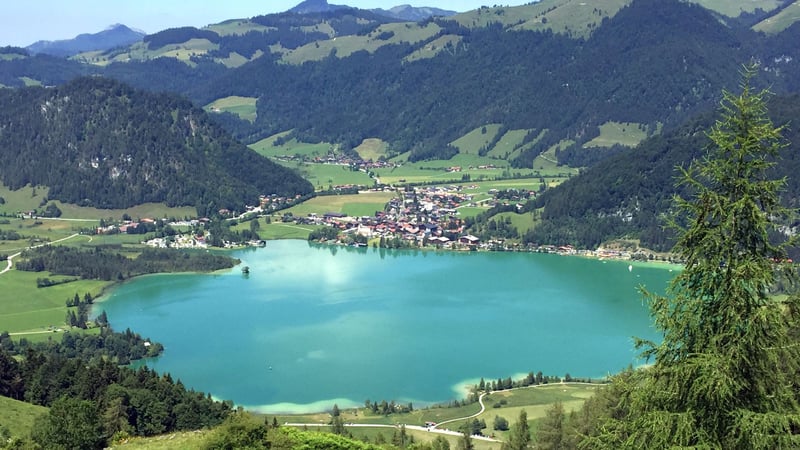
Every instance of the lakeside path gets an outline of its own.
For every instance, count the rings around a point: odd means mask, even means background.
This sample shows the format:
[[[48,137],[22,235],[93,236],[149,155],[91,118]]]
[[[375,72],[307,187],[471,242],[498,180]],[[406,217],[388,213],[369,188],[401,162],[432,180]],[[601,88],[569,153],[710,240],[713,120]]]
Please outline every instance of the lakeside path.
[[[25,249],[32,249],[41,247],[65,241],[82,235],[80,233],[76,233],[69,236],[50,242],[28,247]],[[13,265],[13,258],[20,256],[22,252],[21,251],[11,255],[7,259],[7,267],[0,271],[0,275],[4,274],[12,269]],[[91,237],[89,237],[89,238],[91,242]]]
[[[467,420],[478,416],[485,411],[485,406],[483,402],[483,397],[488,394],[484,392],[479,397],[478,401],[481,407],[480,411],[469,416],[447,420],[429,427],[414,425],[381,424],[353,423],[344,424],[345,427],[362,428],[388,428],[397,429],[401,426],[405,426],[406,429],[424,432],[427,432],[452,436],[463,436],[462,432],[446,429],[437,428],[444,424]],[[301,427],[319,427],[321,424],[305,423],[292,423],[286,422],[284,426]],[[499,440],[485,436],[477,435],[472,435],[471,438],[484,441],[493,442],[503,442]]]
[[[446,429],[438,428],[442,425],[455,422],[463,421],[477,417],[484,413],[486,409],[482,398],[490,393],[484,392],[477,398],[481,408],[477,413],[467,416],[443,421],[430,427],[402,424],[406,429],[425,432],[435,433],[452,436],[463,436],[462,432]],[[601,383],[575,382],[576,381],[562,382],[558,383],[549,383],[515,388],[503,391],[526,389],[533,389],[545,387],[577,385],[590,386],[601,386],[605,384]],[[402,425],[398,424],[379,424],[357,423],[346,423],[344,427],[363,428],[388,428],[397,429]],[[305,427],[310,428],[324,426],[318,423],[297,423],[285,422],[284,426],[301,427]],[[501,440],[479,435],[471,435],[472,439],[491,442],[502,442]]]

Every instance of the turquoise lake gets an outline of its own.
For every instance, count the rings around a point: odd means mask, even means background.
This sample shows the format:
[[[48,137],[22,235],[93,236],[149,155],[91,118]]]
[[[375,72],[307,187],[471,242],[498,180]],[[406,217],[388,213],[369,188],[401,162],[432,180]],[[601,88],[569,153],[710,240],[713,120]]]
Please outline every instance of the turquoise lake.
[[[632,336],[659,339],[637,287],[641,285],[662,293],[674,273],[663,268],[629,267],[628,263],[532,253],[464,253],[421,251],[390,251],[320,246],[301,241],[270,241],[266,248],[236,251],[233,255],[251,268],[247,277],[238,267],[226,273],[146,276],[121,285],[95,306],[95,313],[106,309],[111,325],[118,330],[131,329],[165,345],[165,354],[146,363],[160,372],[168,372],[188,386],[242,406],[267,413],[328,410],[335,402],[341,407],[362,405],[366,399],[414,403],[418,406],[464,397],[462,386],[480,379],[515,377],[532,371],[557,376],[601,377],[639,363]]]

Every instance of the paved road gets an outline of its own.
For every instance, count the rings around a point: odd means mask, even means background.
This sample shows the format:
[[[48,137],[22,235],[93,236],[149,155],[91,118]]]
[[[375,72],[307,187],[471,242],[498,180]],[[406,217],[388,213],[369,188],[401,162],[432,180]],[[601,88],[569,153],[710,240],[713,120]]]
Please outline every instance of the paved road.
[[[413,430],[453,436],[463,436],[462,432],[446,429],[441,429],[433,427],[426,427],[414,425],[405,425],[406,430]],[[345,424],[344,427],[361,428],[386,428],[397,429],[402,425],[382,424],[350,423],[352,424]],[[301,427],[305,427],[310,428],[327,426],[327,424],[313,423],[292,423],[286,422],[284,426]],[[474,439],[492,442],[501,442],[501,441],[484,436],[474,435],[470,437]],[[467,418],[463,418],[459,419],[454,419],[454,421],[460,420],[464,420]],[[475,416],[468,416],[471,418]]]
[[[11,270],[13,265],[13,259],[19,256],[22,252],[19,252],[12,255],[7,258],[7,267],[0,271],[0,275],[1,275]],[[81,235],[78,233],[69,236],[58,240],[29,247],[27,248],[31,249],[40,247],[61,242]],[[91,240],[91,236],[89,239]]]
[[[483,402],[483,398],[487,393],[484,392],[480,395],[478,400],[481,407],[480,411],[476,413],[466,417],[452,419],[441,422],[431,427],[426,427],[415,425],[405,425],[405,429],[455,436],[462,436],[463,432],[440,428],[442,425],[455,422],[464,421],[478,416],[485,411],[485,406]],[[401,425],[380,424],[350,423],[352,424],[345,424],[346,427],[383,428],[390,428],[397,429]],[[322,424],[305,423],[286,423],[285,426],[302,427],[318,427]],[[499,440],[484,436],[476,435],[471,435],[472,439],[494,442],[501,442]]]
[[[481,407],[480,411],[472,415],[466,417],[447,420],[439,423],[433,426],[432,428],[437,429],[442,425],[453,422],[462,421],[476,417],[483,413],[485,410],[485,406],[483,402],[484,396],[488,394],[484,391],[479,397],[478,401]]]

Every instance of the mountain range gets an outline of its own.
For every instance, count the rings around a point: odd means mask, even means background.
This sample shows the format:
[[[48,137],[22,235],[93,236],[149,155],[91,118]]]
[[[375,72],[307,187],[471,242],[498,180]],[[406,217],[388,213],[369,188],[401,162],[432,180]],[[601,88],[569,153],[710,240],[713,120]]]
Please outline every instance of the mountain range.
[[[412,21],[414,22],[436,16],[451,16],[457,14],[457,12],[431,7],[415,7],[405,4],[388,9],[370,9],[374,13],[395,19],[405,21]],[[327,0],[305,0],[287,12],[300,14],[321,13],[344,9],[353,9],[345,5],[340,5],[328,4]]]
[[[649,230],[652,246],[665,246],[653,220],[630,221],[638,231],[616,226],[577,233],[574,219],[589,220],[597,211],[598,200],[571,203],[558,193],[590,189],[594,167],[604,167],[603,173],[613,173],[607,163],[631,172],[640,150],[682,131],[686,123],[716,108],[723,89],[735,89],[741,64],[756,60],[762,68],[758,81],[784,97],[800,91],[800,25],[784,18],[800,4],[800,0],[714,2],[709,0],[598,0],[590,4],[576,0],[546,0],[516,7],[484,7],[447,17],[430,17],[416,22],[400,21],[377,13],[315,1],[301,3],[304,13],[289,12],[223,22],[203,28],[183,27],[155,33],[128,47],[81,54],[69,59],[27,54],[21,49],[0,49],[0,84],[13,87],[36,83],[58,86],[77,76],[102,75],[146,91],[178,93],[200,107],[228,99],[245,99],[253,107],[246,118],[230,111],[207,117],[245,143],[279,135],[307,143],[327,142],[347,152],[370,138],[385,143],[386,157],[398,162],[453,158],[460,153],[457,140],[491,126],[497,132],[477,156],[530,170],[542,156],[559,164],[582,168],[584,173],[538,200],[545,223],[532,239],[590,246],[607,239]],[[645,202],[606,193],[602,217],[629,216],[632,208],[646,206],[654,218],[665,204],[658,200]],[[652,139],[631,150],[636,142],[597,143],[602,129],[620,124]],[[497,151],[508,136],[519,136],[514,144]],[[636,179],[633,173],[619,173],[619,180]],[[666,193],[669,185],[647,189]],[[606,190],[615,184],[602,179]]]
[[[79,35],[71,39],[51,41],[41,40],[25,48],[32,54],[37,54],[41,53],[55,56],[68,57],[88,51],[107,50],[118,47],[127,46],[142,40],[146,33],[132,29],[122,24],[115,24],[100,32],[91,34],[89,33]]]

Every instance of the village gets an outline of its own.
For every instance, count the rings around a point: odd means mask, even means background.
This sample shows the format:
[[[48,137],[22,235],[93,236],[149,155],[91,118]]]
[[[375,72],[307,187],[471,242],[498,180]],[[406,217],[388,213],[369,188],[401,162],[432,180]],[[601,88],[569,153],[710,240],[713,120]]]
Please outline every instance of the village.
[[[528,199],[535,197],[536,192],[531,190],[488,190],[490,197],[476,200],[477,185],[453,185],[444,186],[391,187],[384,186],[367,190],[362,186],[335,186],[335,192],[367,192],[386,191],[396,194],[382,209],[369,216],[351,216],[333,211],[322,214],[312,213],[302,216],[283,211],[304,199],[261,195],[257,205],[247,206],[242,213],[223,209],[218,211],[219,216],[230,223],[245,222],[267,217],[271,223],[299,226],[310,226],[331,231],[312,235],[310,239],[329,244],[358,247],[405,248],[427,248],[460,251],[522,251],[593,257],[603,259],[648,259],[647,255],[633,249],[601,248],[596,250],[578,249],[568,246],[526,244],[498,238],[482,239],[469,233],[465,220],[458,210],[465,207],[491,208],[500,205],[519,211]],[[110,224],[103,223],[93,231],[97,234],[142,234],[158,230],[156,236],[143,242],[147,246],[159,248],[206,249],[212,246],[212,236],[208,228],[211,219],[204,217],[167,221],[145,218]],[[227,240],[217,241],[216,246],[224,248],[237,248],[245,246],[265,246],[265,241],[257,237],[245,241]]]

